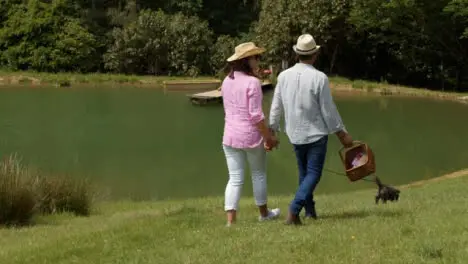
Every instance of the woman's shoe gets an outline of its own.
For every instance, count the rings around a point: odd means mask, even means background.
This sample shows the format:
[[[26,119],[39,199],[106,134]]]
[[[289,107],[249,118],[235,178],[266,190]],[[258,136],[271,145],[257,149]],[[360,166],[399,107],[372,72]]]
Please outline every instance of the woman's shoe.
[[[263,216],[259,216],[259,221],[263,221],[272,220],[278,218],[280,214],[280,209],[278,208],[273,209],[268,211],[268,216],[264,217]]]

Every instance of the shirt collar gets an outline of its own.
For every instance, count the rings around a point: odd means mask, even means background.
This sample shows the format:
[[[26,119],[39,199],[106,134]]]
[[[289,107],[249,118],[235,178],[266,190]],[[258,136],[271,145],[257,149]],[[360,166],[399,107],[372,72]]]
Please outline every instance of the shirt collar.
[[[300,62],[298,62],[297,61],[296,66],[303,68],[310,68],[315,69],[315,67],[313,65]]]

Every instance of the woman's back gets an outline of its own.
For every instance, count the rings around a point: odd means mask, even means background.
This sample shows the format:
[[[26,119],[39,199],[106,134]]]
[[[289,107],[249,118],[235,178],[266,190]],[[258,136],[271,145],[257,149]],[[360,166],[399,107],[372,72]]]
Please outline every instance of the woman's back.
[[[254,42],[246,42],[235,47],[235,53],[227,59],[230,69],[230,75],[224,79],[221,90],[225,115],[225,123],[223,139],[223,149],[229,174],[229,180],[226,186],[224,208],[227,218],[227,227],[235,222],[244,178],[245,162],[248,161],[251,172],[254,197],[260,213],[259,221],[271,220],[277,218],[280,213],[279,207],[270,211],[267,206],[266,179],[266,148],[271,149],[279,143],[265,124],[262,108],[262,91],[260,81],[253,76],[258,68],[260,54],[264,53],[265,49],[257,47]],[[265,137],[265,144],[263,144],[263,137]]]
[[[233,72],[233,79],[229,76],[225,78],[222,84],[222,94],[225,117],[225,123],[223,140],[223,144],[233,147],[240,148],[252,148],[257,146],[262,143],[262,137],[255,125],[264,118],[262,107],[262,93],[260,81],[257,78],[238,71]]]

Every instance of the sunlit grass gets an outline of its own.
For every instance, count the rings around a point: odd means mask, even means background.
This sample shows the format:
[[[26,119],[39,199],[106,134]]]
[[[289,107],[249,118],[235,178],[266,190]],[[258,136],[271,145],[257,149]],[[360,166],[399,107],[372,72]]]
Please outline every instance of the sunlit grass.
[[[225,218],[222,208],[223,197],[219,197],[155,202],[116,202],[100,204],[98,212],[88,218],[75,218],[66,214],[40,217],[41,224],[24,230],[0,230],[0,263],[143,263],[299,263],[389,263],[441,263],[462,264],[468,259],[468,237],[465,187],[468,183],[468,177],[461,177],[402,190],[399,202],[375,205],[373,199],[374,191],[364,191],[334,195],[319,195],[316,199],[320,219],[316,221],[305,221],[305,226],[297,227],[283,225],[286,210],[292,196],[269,197],[269,204],[273,207],[279,206],[283,213],[279,220],[261,223],[257,221],[257,212],[252,197],[242,198],[237,224],[229,228],[225,227]]]

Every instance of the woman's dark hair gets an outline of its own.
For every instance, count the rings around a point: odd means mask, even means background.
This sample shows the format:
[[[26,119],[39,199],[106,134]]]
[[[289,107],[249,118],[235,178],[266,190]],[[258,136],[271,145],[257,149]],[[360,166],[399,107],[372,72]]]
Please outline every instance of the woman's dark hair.
[[[256,76],[256,75],[253,70],[250,66],[248,62],[248,61],[250,57],[248,57],[242,59],[230,62],[229,61],[228,67],[229,65],[229,78],[234,79],[234,71],[239,71],[251,76]],[[254,57],[258,57],[260,56],[256,56]]]

